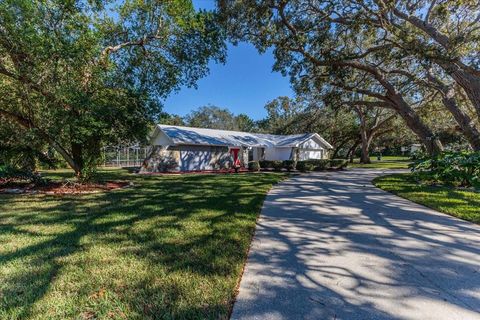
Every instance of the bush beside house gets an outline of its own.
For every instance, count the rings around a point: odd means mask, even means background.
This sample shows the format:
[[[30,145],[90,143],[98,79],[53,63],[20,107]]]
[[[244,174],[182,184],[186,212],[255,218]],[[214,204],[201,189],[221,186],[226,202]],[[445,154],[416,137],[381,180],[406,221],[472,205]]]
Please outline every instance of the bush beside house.
[[[296,165],[296,169],[302,172],[306,172],[311,171],[314,169],[314,165],[311,163],[307,161],[298,161]]]
[[[295,170],[296,166],[296,162],[293,160],[284,160],[283,162],[283,166],[287,171],[291,171]]]
[[[309,159],[311,160],[297,161],[290,160],[278,161],[262,160],[258,162],[259,167],[264,170],[269,170],[280,171],[284,169],[288,171],[298,170],[302,172],[313,171],[321,171],[331,169],[342,169],[346,167],[348,163],[346,159]],[[249,168],[252,172],[256,170],[250,168],[250,161]]]
[[[248,164],[248,169],[251,171],[259,171],[260,169],[260,165],[258,161],[250,161]]]

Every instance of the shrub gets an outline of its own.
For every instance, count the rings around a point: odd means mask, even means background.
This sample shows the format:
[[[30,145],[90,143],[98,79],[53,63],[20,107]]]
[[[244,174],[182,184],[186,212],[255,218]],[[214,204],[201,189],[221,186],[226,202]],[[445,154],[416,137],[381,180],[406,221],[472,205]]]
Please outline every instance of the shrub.
[[[283,161],[277,160],[273,161],[272,162],[272,168],[276,171],[281,171],[283,169],[284,165],[283,166]]]
[[[258,162],[260,163],[259,164],[262,169],[273,169],[276,171],[281,171],[281,170],[283,167],[283,162],[279,160],[262,160]]]
[[[424,151],[420,149],[421,150],[417,150],[411,153],[410,156],[411,160],[415,161],[418,160],[424,159],[428,157],[428,154],[424,152]]]
[[[260,169],[260,165],[258,161],[250,161],[248,164],[248,169],[251,171],[259,171]]]
[[[331,159],[329,162],[331,168],[342,169],[346,167],[347,167],[348,163],[349,162],[345,159]]]
[[[294,160],[284,160],[283,163],[283,168],[284,168],[288,171],[290,171],[295,170],[296,164]]]
[[[308,161],[298,161],[296,165],[296,169],[302,172],[312,171],[314,169],[314,165]]]
[[[322,171],[328,168],[329,166],[329,160],[325,159],[310,159],[303,162],[309,163],[312,166],[314,171]]]
[[[264,169],[268,169],[273,168],[272,161],[266,160],[263,160],[259,161],[260,168]]]
[[[39,174],[27,169],[19,169],[12,166],[6,165],[2,165],[4,166],[0,166],[0,182],[8,183],[11,182],[29,182],[40,183],[42,180]]]
[[[411,166],[412,171],[416,177],[416,178],[425,182],[435,182],[457,186],[464,186],[468,187],[472,186],[476,187],[480,187],[480,152],[445,152],[433,158],[426,157],[416,160]]]

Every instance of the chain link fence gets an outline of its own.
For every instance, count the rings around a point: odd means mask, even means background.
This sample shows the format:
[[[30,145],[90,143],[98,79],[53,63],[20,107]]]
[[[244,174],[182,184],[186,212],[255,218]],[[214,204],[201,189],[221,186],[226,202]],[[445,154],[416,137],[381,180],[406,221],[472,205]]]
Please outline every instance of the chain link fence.
[[[108,167],[138,167],[142,165],[145,159],[151,151],[151,146],[146,147],[136,146],[112,146],[103,148],[103,166]]]

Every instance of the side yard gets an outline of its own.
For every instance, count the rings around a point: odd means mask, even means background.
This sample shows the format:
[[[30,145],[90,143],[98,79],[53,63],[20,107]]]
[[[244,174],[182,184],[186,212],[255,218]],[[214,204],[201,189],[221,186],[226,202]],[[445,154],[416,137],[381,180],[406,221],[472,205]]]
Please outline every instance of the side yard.
[[[256,219],[267,191],[286,175],[278,174],[136,176],[122,170],[102,171],[102,178],[131,180],[135,187],[97,194],[60,196],[44,195],[0,195],[0,319],[63,319],[67,318],[88,319],[198,318],[205,319],[225,319],[228,315],[255,225]],[[54,172],[49,175],[57,179],[67,172]]]
[[[412,201],[465,220],[480,224],[480,193],[469,190],[456,189],[445,186],[431,186],[418,183],[410,173],[403,173],[378,177],[373,181],[376,186],[382,189],[393,193]]]
[[[368,168],[391,169],[407,169],[411,161],[409,157],[395,156],[383,156],[381,160],[377,160],[377,157],[370,157],[371,163],[369,164],[363,164],[359,163],[359,159],[354,160],[354,162],[348,164],[348,167],[357,168]]]

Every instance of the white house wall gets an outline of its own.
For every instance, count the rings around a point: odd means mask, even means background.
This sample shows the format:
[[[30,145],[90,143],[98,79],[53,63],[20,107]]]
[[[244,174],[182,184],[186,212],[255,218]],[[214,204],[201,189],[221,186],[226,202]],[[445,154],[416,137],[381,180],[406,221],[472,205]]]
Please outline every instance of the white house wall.
[[[322,150],[314,151],[308,150],[304,150],[300,149],[299,152],[299,159],[300,161],[314,159],[323,159],[324,157],[324,151]]]
[[[314,138],[313,138],[306,141],[299,145],[299,160],[319,159],[323,159],[327,157],[327,153],[322,144],[321,144]]]
[[[213,170],[212,161],[212,152],[208,151],[195,151],[192,150],[188,151],[180,151],[180,170],[183,171],[211,170]]]
[[[288,147],[289,148],[278,148],[272,147],[274,148],[265,148],[264,159],[267,160],[290,160],[291,158],[292,148]]]
[[[179,165],[180,171],[192,171],[213,170],[217,170],[231,168],[233,164],[233,159],[229,151],[228,147],[202,146],[179,146],[173,148],[179,150],[180,154]],[[246,165],[245,158],[244,160],[242,148],[239,153],[239,158],[242,164]],[[246,156],[248,157],[248,152]]]
[[[158,133],[153,138],[151,143],[155,146],[167,146],[171,145],[171,141],[170,140],[162,131],[158,131]]]
[[[323,149],[323,146],[318,143],[318,142],[313,139],[310,139],[299,145],[300,150],[301,149]]]

